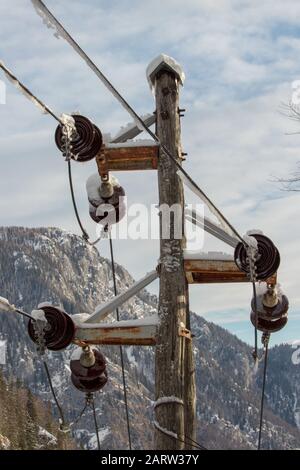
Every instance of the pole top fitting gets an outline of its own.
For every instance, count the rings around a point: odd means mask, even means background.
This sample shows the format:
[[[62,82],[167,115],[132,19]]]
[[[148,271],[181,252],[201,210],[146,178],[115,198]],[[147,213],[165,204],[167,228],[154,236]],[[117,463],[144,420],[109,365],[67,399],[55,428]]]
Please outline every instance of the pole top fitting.
[[[183,70],[180,64],[173,58],[165,54],[161,54],[151,61],[146,70],[147,79],[151,89],[155,86],[156,77],[161,71],[166,71],[175,75],[181,85],[183,86],[185,79],[185,75]]]
[[[80,357],[80,364],[84,367],[88,367],[86,368],[92,367],[95,363],[95,355],[93,351],[89,346],[85,346],[84,348],[83,346],[83,351]]]
[[[262,302],[264,306],[271,308],[275,307],[278,304],[279,300],[278,293],[276,289],[276,286],[269,286],[268,289],[263,296]]]
[[[114,189],[113,186],[109,180],[109,179],[105,180],[102,180],[102,182],[100,188],[100,194],[103,199],[108,199],[112,197],[114,193]]]

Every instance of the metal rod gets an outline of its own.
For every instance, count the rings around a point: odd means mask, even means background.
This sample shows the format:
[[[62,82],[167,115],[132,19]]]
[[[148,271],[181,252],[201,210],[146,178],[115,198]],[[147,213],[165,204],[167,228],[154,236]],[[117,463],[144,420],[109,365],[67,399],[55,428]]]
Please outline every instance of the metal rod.
[[[132,139],[136,137],[143,132],[137,125],[127,130],[124,130],[124,132],[111,140],[110,143],[120,143],[125,142],[130,139]],[[154,114],[142,120],[144,121],[145,126],[149,127],[153,124],[154,124],[156,120],[156,116]]]
[[[197,211],[193,210],[185,209],[185,216],[186,220],[203,229],[208,233],[212,235],[232,247],[235,248],[238,242],[236,238],[231,236],[220,227],[216,225],[208,219],[200,215]]]
[[[128,290],[123,293],[119,294],[110,301],[104,304],[100,304],[91,315],[84,323],[92,323],[99,322],[115,310],[125,302],[135,295],[141,290],[158,278],[158,274],[156,270],[149,273],[143,278],[132,285]]]

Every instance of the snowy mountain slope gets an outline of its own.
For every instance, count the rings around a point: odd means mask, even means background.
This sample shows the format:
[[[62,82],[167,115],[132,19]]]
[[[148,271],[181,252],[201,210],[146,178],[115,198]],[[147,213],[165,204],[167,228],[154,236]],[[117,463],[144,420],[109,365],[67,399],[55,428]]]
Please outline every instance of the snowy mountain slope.
[[[113,296],[110,262],[100,256],[97,250],[86,245],[80,237],[56,228],[45,228],[31,229],[11,227],[0,229],[0,295],[7,297],[18,306],[28,310],[35,308],[40,302],[49,301],[62,306],[70,313],[91,312],[98,303],[106,301]],[[198,416],[198,440],[208,448],[254,448],[257,437],[258,411],[260,397],[261,367],[255,375],[252,363],[251,348],[223,329],[193,314],[192,325],[197,372]],[[284,344],[270,351],[270,366],[267,390],[266,427],[263,437],[263,448],[295,448],[300,446],[300,438],[297,426],[297,396],[300,386],[300,367],[291,363],[292,348]],[[152,416],[152,402],[154,398],[154,347],[125,347],[126,372],[134,448],[151,448],[153,435]],[[27,336],[25,320],[8,313],[0,313],[0,338],[8,341],[6,373],[16,375],[45,400],[50,398],[48,387],[39,361],[35,358],[33,345]],[[108,359],[109,382],[96,399],[102,448],[127,448],[127,441],[118,347],[104,347],[103,351]],[[83,396],[70,385],[68,362],[72,347],[61,353],[48,353],[48,359],[56,391],[70,421],[74,420],[83,406]],[[155,297],[144,291],[124,305],[120,312],[122,318],[134,318],[155,313],[157,302]],[[96,443],[90,411],[77,425],[75,433],[83,445],[94,448]],[[122,266],[117,266],[118,286],[119,291],[125,290],[134,280]]]

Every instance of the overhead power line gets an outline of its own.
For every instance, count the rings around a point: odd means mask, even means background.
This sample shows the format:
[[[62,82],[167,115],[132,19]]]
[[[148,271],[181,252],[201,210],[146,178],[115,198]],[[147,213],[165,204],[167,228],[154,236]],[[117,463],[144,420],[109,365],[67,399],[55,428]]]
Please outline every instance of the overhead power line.
[[[61,124],[63,125],[63,123],[59,117],[45,104],[38,98],[20,81],[13,74],[4,64],[1,60],[0,63],[0,67],[4,72],[9,81],[36,106],[45,114],[45,113],[50,115],[57,121]]]
[[[125,407],[127,428],[129,450],[132,450],[131,430],[130,426],[129,411],[127,395],[126,379],[125,374],[124,360],[123,353],[123,349],[120,345],[120,357],[122,373],[123,390]],[[110,249],[111,261],[113,281],[114,295],[117,296],[117,289],[116,276],[114,256],[112,239],[111,237],[111,233],[109,230],[109,239]],[[116,308],[117,321],[120,321],[119,308]]]

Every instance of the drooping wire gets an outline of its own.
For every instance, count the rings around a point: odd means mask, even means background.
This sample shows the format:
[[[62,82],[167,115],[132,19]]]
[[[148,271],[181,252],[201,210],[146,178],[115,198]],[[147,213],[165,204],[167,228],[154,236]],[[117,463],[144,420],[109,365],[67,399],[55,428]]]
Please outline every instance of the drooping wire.
[[[194,444],[201,450],[208,450],[208,449],[193,439],[189,437],[186,435],[184,435],[184,437],[185,441],[189,441]],[[187,442],[186,443],[191,446],[193,446]]]
[[[32,0],[33,5],[35,6],[38,14],[45,20],[45,15],[48,20],[48,26],[56,29],[58,35],[61,34],[62,36],[81,57],[106,87],[126,110],[144,131],[148,133],[156,142],[158,142],[164,152],[172,161],[178,169],[186,178],[189,182],[202,197],[214,210],[219,217],[227,226],[239,239],[243,244],[247,244],[234,227],[229,222],[219,209],[212,202],[183,167],[181,165],[164,144],[161,144],[160,140],[156,134],[149,129],[141,118],[109,80],[73,38],[64,27],[50,11],[41,0]]]
[[[47,364],[45,360],[41,361],[43,362],[44,367],[48,381],[52,395],[59,413],[61,421],[61,428],[63,431],[65,427],[66,429],[66,421],[63,412],[62,408],[59,403],[54,389],[52,381],[50,372]]]
[[[61,124],[63,125],[63,123],[59,117],[57,117],[55,113],[46,105],[29,90],[22,82],[17,79],[9,69],[5,66],[3,62],[0,61],[0,67],[4,72],[9,81],[18,89],[21,89],[21,92],[39,108],[43,113],[47,113],[49,114],[56,120]]]
[[[253,292],[254,308],[255,321],[254,332],[254,347],[253,356],[255,361],[257,360],[258,356],[258,314],[257,301],[257,297],[256,286],[255,281],[252,281]]]
[[[91,405],[93,413],[94,423],[96,433],[97,441],[98,450],[100,451],[101,449],[101,447],[99,435],[99,430],[97,420],[96,412],[95,407],[94,398],[93,393],[90,398],[91,400]]]
[[[90,237],[84,227],[80,217],[76,201],[73,182],[72,174],[71,161],[70,159],[67,160],[68,166],[68,174],[69,184],[72,202],[73,207],[78,224],[82,232],[82,238],[91,246],[95,246],[102,238],[102,233],[95,241],[91,242]]]
[[[186,445],[199,450],[209,450],[203,446],[196,441],[184,435],[184,439],[179,438],[178,435],[173,434],[166,431],[155,422],[154,423],[154,427],[162,433],[170,438],[183,443]],[[191,442],[187,442],[188,439]]]
[[[79,420],[80,421],[84,414],[88,406],[88,402],[87,399],[84,406],[78,415],[75,419],[75,420],[70,423],[70,427],[72,427],[77,424],[78,424]]]
[[[71,162],[70,160],[67,161],[68,165],[68,173],[69,183],[72,201],[73,206],[76,218],[82,232],[82,236],[86,242],[89,240],[89,236],[82,223],[79,214],[76,202],[74,190],[72,175]]]
[[[123,388],[125,408],[126,414],[126,418],[128,438],[128,442],[129,450],[132,450],[131,431],[130,426],[129,411],[127,395],[127,391],[125,373],[123,350],[122,346],[120,346],[120,357],[122,372],[122,376]],[[110,229],[109,232],[109,237],[110,251],[112,271],[113,283],[114,290],[114,294],[116,297],[118,293],[117,290],[116,276],[115,267],[114,256],[112,239]],[[117,321],[120,321],[119,308],[116,308]]]
[[[262,449],[261,448],[261,443],[262,429],[263,421],[264,405],[265,393],[266,377],[268,361],[268,353],[269,335],[268,335],[265,340],[264,347],[265,345],[264,360],[263,378],[262,389],[261,401],[260,412],[259,430],[258,443],[258,450]]]

